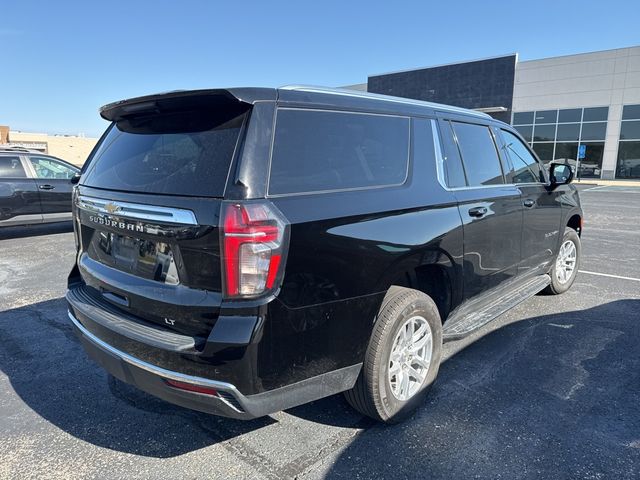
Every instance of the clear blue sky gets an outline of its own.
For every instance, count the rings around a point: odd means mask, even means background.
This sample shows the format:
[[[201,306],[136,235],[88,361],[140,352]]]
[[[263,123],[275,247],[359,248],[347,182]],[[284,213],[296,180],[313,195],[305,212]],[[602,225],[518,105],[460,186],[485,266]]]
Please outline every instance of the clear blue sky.
[[[640,45],[640,3],[633,1],[472,1],[359,2],[341,1],[273,1],[115,0],[53,1],[15,0],[0,5],[0,124],[8,124],[13,130],[99,135],[107,125],[97,115],[98,106],[118,99],[166,90],[232,86],[276,86],[293,83],[335,86],[365,82],[366,75],[518,52],[521,60]]]

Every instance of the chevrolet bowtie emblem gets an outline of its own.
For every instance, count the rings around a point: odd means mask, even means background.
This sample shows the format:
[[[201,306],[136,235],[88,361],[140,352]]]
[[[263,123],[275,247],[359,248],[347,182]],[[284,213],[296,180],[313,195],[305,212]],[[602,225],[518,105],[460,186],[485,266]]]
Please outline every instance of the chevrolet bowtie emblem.
[[[104,207],[107,212],[111,214],[113,214],[121,210],[121,207],[118,205],[114,203],[107,203]]]

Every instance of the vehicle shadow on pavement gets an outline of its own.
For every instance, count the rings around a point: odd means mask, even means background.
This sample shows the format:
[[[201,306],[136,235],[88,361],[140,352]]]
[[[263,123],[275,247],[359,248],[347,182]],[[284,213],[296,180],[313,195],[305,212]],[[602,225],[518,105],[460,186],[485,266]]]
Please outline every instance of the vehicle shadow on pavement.
[[[399,425],[374,427],[360,433],[322,473],[331,478],[637,478],[640,464],[640,300],[618,300],[589,309],[536,317],[512,323],[483,337],[445,362],[425,404],[412,418]]]
[[[73,223],[69,221],[45,224],[39,224],[23,226],[0,227],[0,240],[19,238],[24,238],[36,236],[43,236],[64,233],[68,233],[73,231]]]
[[[276,421],[267,417],[248,422],[217,417],[185,409],[162,401],[113,378],[87,357],[71,327],[64,299],[57,299],[0,312],[0,371],[6,375],[16,395],[2,391],[2,406],[13,414],[0,419],[0,430],[10,430],[9,422],[32,424],[31,411],[17,404],[22,401],[34,412],[64,431],[84,441],[103,447],[132,454],[163,458],[181,455],[261,428]]]
[[[617,472],[616,478],[628,477],[640,463],[640,357],[640,300],[621,300],[585,310],[536,317],[514,323],[488,334],[443,364],[437,381],[427,401],[412,419],[395,426],[380,426],[350,410],[339,395],[288,410],[287,414],[323,424],[362,429],[346,446],[327,472],[330,477],[397,478],[455,478],[580,477]],[[17,395],[3,393],[2,407],[13,413],[0,419],[0,429],[11,430],[4,422],[33,425],[33,412],[74,437],[101,447],[132,454],[161,458],[177,456],[254,431],[277,422],[271,417],[245,422],[206,415],[171,405],[108,376],[86,356],[67,319],[65,300],[58,299],[0,312],[0,367]]]

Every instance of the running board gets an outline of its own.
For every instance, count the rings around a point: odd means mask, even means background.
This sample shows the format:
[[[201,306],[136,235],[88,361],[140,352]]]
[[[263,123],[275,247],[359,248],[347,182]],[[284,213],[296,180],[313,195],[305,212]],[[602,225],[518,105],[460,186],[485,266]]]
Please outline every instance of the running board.
[[[492,302],[477,309],[473,309],[473,305],[470,305],[462,311],[453,314],[451,318],[445,323],[443,331],[443,341],[447,341],[456,340],[464,337],[475,331],[525,300],[533,296],[545,288],[551,281],[549,275],[545,274],[535,276],[516,288]]]

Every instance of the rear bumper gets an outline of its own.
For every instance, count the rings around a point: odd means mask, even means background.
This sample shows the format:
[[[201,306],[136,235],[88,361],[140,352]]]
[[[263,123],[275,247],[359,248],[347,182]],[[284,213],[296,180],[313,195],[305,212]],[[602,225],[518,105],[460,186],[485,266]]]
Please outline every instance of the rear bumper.
[[[76,332],[89,356],[115,377],[152,395],[177,405],[207,413],[239,419],[252,419],[289,408],[350,389],[355,384],[361,368],[361,364],[357,364],[317,376],[280,388],[257,394],[245,396],[232,384],[201,377],[184,374],[156,366],[135,357],[110,345],[85,328],[79,320],[69,311],[68,315]],[[216,396],[178,389],[167,384],[165,380],[173,380],[216,389]]]

